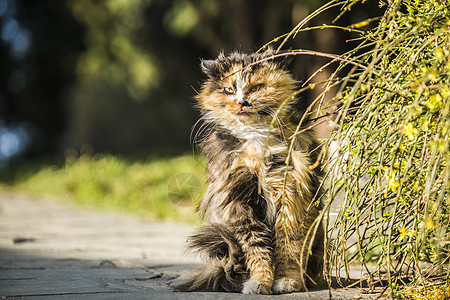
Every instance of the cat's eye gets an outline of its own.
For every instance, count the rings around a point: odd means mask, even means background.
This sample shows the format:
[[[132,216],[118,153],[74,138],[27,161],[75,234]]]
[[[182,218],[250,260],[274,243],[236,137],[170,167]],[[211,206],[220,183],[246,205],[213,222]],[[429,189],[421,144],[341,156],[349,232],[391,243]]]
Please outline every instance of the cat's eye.
[[[250,89],[250,93],[251,91],[252,93],[260,90],[263,86],[262,84],[258,84],[254,86]]]
[[[226,87],[224,89],[223,87],[223,92],[228,95],[234,94],[234,90],[232,88]]]

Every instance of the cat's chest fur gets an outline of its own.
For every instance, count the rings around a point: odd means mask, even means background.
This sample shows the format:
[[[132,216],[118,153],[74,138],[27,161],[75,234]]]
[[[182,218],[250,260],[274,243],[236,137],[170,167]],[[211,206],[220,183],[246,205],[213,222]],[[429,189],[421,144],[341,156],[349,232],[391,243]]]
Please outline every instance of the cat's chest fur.
[[[269,196],[264,190],[267,185],[266,181],[267,177],[267,172],[273,163],[271,158],[274,157],[274,153],[281,148],[287,149],[286,145],[282,146],[282,141],[277,138],[270,130],[263,130],[250,126],[244,127],[242,126],[233,130],[229,128],[216,131],[204,145],[203,149],[208,158],[209,179],[210,185],[200,207],[201,211],[210,210],[210,221],[221,223],[228,219],[234,213],[230,210],[234,205],[224,205],[233,199],[233,201],[242,201],[251,205],[254,201],[258,202],[259,197],[255,195],[255,199],[240,198],[245,194],[254,194],[251,191],[264,198],[264,212],[261,213],[267,221],[273,222],[275,214],[275,207]]]
[[[232,130],[231,129],[231,134],[235,137],[241,141],[241,142],[236,159],[241,161],[242,164],[250,169],[257,170],[262,166],[264,162],[264,158],[270,155],[270,146],[273,142],[270,129],[260,128],[256,128],[252,126],[241,126]]]
[[[283,140],[270,129],[256,128],[253,126],[242,126],[238,128],[229,128],[216,132],[204,145],[204,151],[207,155],[210,175],[210,179],[219,178],[223,179],[239,170],[247,169],[254,174],[256,174],[259,180],[264,180],[266,171],[270,165],[273,165],[273,157],[277,157],[277,164],[280,159],[284,161],[284,159],[288,151],[288,144]]]

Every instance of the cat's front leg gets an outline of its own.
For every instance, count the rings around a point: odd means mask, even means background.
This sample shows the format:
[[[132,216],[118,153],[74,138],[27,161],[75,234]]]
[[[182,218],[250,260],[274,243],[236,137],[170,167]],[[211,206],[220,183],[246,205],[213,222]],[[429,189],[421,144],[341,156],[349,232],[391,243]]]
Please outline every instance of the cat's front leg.
[[[283,219],[278,220],[275,231],[275,247],[274,251],[275,255],[275,280],[272,288],[274,294],[279,294],[305,291],[309,287],[317,287],[322,283],[323,261],[323,227],[319,226],[315,235],[312,247],[310,247],[311,237],[307,237],[308,228],[298,223],[291,225],[289,220]],[[312,224],[311,220],[307,224]],[[307,255],[308,251],[311,254]]]
[[[272,238],[272,232],[266,225],[261,222],[256,221],[250,218],[244,222],[240,222],[239,226],[236,226],[235,231],[245,254],[245,259],[248,272],[249,275],[248,280],[243,283],[242,290],[242,294],[271,294],[274,277],[273,259]]]
[[[268,286],[268,284],[265,284],[255,279],[248,279],[244,284],[242,289],[242,293],[245,294],[263,294],[268,295],[266,294],[271,294],[271,290]]]
[[[302,272],[301,264],[300,260],[302,259],[301,246],[301,242],[298,240],[293,240],[286,237],[284,232],[280,234],[276,234],[275,259],[275,266],[276,270],[274,283],[272,288],[274,294],[279,294],[303,291],[306,289],[304,278],[304,272]]]
[[[308,253],[312,239],[311,235],[308,231],[314,222],[316,215],[315,211],[311,211],[298,214],[294,213],[299,210],[295,208],[298,202],[292,201],[296,198],[290,198],[286,197],[285,201],[279,209],[285,213],[279,213],[275,222],[275,243],[274,247],[275,261],[275,281],[273,287],[273,293],[278,294],[306,291],[306,282],[309,275],[308,264]],[[311,257],[315,257],[318,253],[316,253]],[[316,249],[310,249],[315,252]]]
[[[224,201],[225,205],[222,214],[224,221],[230,228],[238,242],[244,254],[247,274],[247,280],[242,283],[242,293],[247,294],[271,294],[274,277],[273,252],[273,224],[266,220],[267,212],[267,204],[266,200],[259,189],[258,172],[243,167],[233,170],[228,178],[229,185],[223,189],[229,191],[228,196]]]
[[[272,292],[271,288],[272,288],[274,277],[274,272],[272,264],[272,257],[271,253],[269,253],[267,248],[261,249],[254,248],[249,252],[247,254],[247,267],[249,271],[249,279],[243,284],[242,293],[245,294],[271,294]]]

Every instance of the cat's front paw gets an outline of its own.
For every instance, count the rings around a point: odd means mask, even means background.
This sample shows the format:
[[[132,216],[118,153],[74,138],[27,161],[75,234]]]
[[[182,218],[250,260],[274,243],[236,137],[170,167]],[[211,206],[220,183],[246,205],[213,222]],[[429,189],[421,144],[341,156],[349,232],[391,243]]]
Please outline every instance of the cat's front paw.
[[[247,280],[243,285],[242,293],[245,294],[268,294],[270,293],[270,289],[269,289],[263,284],[257,280],[251,279],[249,280]]]
[[[303,285],[297,280],[284,278],[282,278],[275,280],[275,281],[272,288],[274,294],[280,294],[304,291]]]

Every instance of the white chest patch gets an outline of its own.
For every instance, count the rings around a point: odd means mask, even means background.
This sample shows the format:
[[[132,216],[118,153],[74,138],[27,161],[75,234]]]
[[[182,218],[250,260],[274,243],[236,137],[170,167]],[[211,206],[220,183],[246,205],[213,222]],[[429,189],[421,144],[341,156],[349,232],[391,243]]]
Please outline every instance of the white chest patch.
[[[271,135],[271,130],[263,128],[255,128],[254,126],[242,125],[240,126],[234,126],[230,129],[233,135],[240,139],[245,140],[253,146],[262,154],[267,147],[267,138]]]

